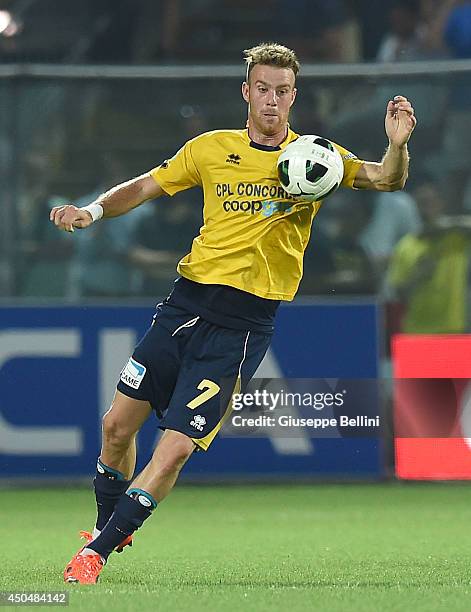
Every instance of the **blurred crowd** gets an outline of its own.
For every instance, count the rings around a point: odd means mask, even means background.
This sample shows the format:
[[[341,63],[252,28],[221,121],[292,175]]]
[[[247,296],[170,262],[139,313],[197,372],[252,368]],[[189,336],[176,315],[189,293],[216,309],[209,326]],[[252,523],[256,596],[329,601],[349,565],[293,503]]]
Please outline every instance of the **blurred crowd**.
[[[443,36],[443,24],[454,10],[461,11],[469,3],[456,0],[313,0],[258,0],[239,0],[236,4],[229,0],[82,0],[78,2],[59,0],[0,0],[0,9],[4,14],[3,21],[0,15],[0,60],[6,62],[14,61],[151,64],[157,62],[237,62],[241,49],[260,40],[279,40],[296,49],[302,61],[323,62],[391,61],[429,58],[444,53],[454,53],[457,49],[449,49]]]
[[[178,149],[185,140],[208,129],[242,127],[246,110],[238,94],[239,82],[231,79],[185,82],[150,80],[70,80],[26,81],[14,92],[0,78],[0,102],[5,111],[0,117],[0,198],[6,203],[0,252],[0,296],[68,299],[163,298],[171,286],[177,260],[188,252],[202,222],[202,195],[198,189],[146,204],[127,215],[70,235],[58,232],[47,220],[50,207],[66,201],[84,205],[111,186],[155,166]],[[343,296],[374,295],[388,304],[388,330],[416,333],[458,333],[470,330],[471,178],[471,73],[322,80],[304,77],[291,120],[298,133],[318,133],[336,141],[365,159],[380,159],[386,145],[382,120],[388,99],[399,92],[413,100],[419,122],[411,143],[411,174],[405,191],[390,193],[339,191],[326,201],[314,223],[300,295]],[[135,64],[240,62],[242,48],[272,38],[295,48],[303,62],[420,61],[471,57],[471,1],[445,0],[290,0],[239,1],[235,12],[233,2],[206,0],[84,0],[81,4],[52,0],[0,0],[0,62],[22,61]],[[10,14],[10,31],[2,29],[2,12]],[[15,261],[15,275],[9,277],[7,261]]]

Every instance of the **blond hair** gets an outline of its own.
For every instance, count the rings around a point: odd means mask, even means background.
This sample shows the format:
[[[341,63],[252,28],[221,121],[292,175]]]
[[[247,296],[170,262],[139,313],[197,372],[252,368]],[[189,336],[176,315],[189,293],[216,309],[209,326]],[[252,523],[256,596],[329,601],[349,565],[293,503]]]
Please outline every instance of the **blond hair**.
[[[245,61],[247,65],[246,80],[248,82],[250,73],[254,66],[258,64],[274,66],[282,68],[288,68],[292,70],[295,76],[299,73],[300,65],[295,52],[283,45],[272,42],[267,43],[262,43],[249,49],[244,50]]]

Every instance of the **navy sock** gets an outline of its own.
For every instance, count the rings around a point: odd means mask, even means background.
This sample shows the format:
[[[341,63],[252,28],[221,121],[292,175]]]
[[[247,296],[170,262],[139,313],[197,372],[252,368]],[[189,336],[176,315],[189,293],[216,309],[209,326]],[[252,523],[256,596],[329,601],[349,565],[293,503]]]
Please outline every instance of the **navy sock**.
[[[94,479],[94,484],[97,509],[97,515],[96,528],[101,531],[103,529],[110,518],[120,497],[129,487],[130,481],[125,479],[124,474],[105,465],[98,458],[96,475]]]
[[[93,550],[106,559],[113,550],[128,536],[134,533],[137,529],[141,527],[144,521],[151,516],[153,510],[158,504],[150,494],[140,489],[130,489],[127,494],[121,496],[110,519],[99,536],[90,543],[87,547]]]

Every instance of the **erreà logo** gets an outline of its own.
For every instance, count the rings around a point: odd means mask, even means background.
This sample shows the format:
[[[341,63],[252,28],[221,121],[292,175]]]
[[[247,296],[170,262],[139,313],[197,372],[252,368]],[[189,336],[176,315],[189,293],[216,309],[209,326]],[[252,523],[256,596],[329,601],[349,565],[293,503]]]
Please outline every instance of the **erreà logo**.
[[[192,426],[199,431],[203,431],[203,429],[206,424],[206,420],[204,416],[198,414],[194,416],[192,420],[190,421],[190,425]]]
[[[237,155],[239,154],[232,153],[230,154],[229,154],[226,160],[226,163],[230,163],[238,165],[240,164],[241,156]]]

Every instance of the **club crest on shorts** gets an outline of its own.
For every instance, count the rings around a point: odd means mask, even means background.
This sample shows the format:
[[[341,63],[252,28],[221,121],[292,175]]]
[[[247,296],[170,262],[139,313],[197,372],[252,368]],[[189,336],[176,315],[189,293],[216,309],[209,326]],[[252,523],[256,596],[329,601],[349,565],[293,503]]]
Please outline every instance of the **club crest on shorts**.
[[[124,368],[121,373],[120,380],[129,386],[135,389],[138,389],[143,379],[146,372],[146,367],[141,364],[135,360],[131,357]]]
[[[190,425],[192,426],[199,431],[203,431],[204,425],[206,424],[206,420],[204,416],[200,415],[195,415],[191,421],[190,420]]]

